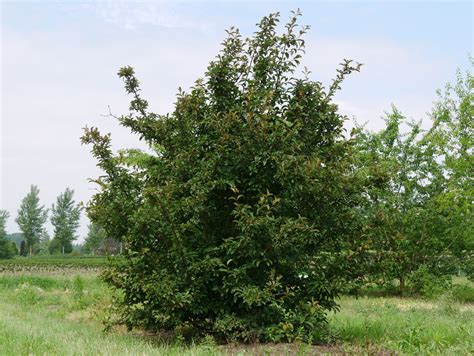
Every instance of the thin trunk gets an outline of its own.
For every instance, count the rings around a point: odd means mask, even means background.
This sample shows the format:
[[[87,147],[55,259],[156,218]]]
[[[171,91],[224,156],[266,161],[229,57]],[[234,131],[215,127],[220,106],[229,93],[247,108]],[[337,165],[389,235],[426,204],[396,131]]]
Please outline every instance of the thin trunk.
[[[399,288],[400,293],[403,297],[405,290],[405,278],[403,275],[399,277],[399,283],[400,281]]]
[[[30,258],[33,254],[32,245],[28,246],[30,247],[29,249],[30,251],[29,252]]]

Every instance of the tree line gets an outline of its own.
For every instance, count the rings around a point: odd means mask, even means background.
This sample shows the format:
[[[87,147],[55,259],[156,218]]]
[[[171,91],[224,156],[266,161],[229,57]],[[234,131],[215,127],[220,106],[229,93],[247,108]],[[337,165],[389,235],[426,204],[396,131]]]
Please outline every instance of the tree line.
[[[6,231],[6,222],[9,217],[9,212],[0,209],[0,258],[10,258],[17,255],[24,256],[32,256],[38,254],[65,254],[73,252],[73,243],[78,237],[77,232],[82,209],[81,204],[75,202],[73,197],[74,191],[68,188],[58,196],[56,202],[48,209],[40,203],[39,188],[32,184],[27,195],[23,198],[15,220],[19,227],[21,232],[20,236],[14,236],[19,242],[19,247],[15,242],[10,240]],[[81,247],[82,252],[94,254],[110,254],[119,252],[120,246],[116,240],[107,238],[103,229],[96,224],[90,224],[88,233],[84,243]],[[50,238],[44,226],[48,219],[48,212],[52,213],[49,218],[53,228],[53,238]]]

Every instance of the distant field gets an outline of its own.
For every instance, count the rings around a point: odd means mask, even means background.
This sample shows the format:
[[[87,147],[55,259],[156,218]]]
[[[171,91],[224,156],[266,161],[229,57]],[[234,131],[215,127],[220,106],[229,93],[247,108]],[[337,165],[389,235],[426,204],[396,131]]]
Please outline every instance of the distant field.
[[[11,259],[0,260],[0,272],[33,272],[48,271],[52,272],[56,271],[79,270],[99,270],[111,263],[119,263],[121,259],[120,257],[73,256],[60,256],[62,255],[55,256],[18,257]]]
[[[112,298],[111,290],[98,278],[98,271],[109,261],[105,258],[81,258],[32,258],[16,259],[9,262],[1,261],[0,266],[9,268],[0,273],[0,355],[209,355],[226,354],[231,355],[334,354],[392,354],[396,353],[416,355],[465,355],[474,353],[474,304],[456,302],[449,293],[436,300],[427,300],[408,298],[343,297],[340,301],[341,309],[339,313],[329,315],[330,324],[338,337],[333,346],[313,346],[301,344],[265,345],[235,345],[217,346],[210,339],[198,345],[184,345],[179,341],[164,341],[156,336],[137,331],[129,332],[119,326],[108,333],[103,332],[108,307]],[[467,283],[466,279],[458,279],[456,283]],[[12,268],[16,264],[22,268]]]

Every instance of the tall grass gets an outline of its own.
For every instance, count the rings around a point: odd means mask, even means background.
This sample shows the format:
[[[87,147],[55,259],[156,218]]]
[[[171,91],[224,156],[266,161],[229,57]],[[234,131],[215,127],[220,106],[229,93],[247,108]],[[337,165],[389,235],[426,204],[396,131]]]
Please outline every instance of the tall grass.
[[[155,343],[153,338],[148,338],[140,334],[128,333],[118,330],[110,334],[103,333],[102,314],[106,304],[110,302],[110,293],[105,285],[96,276],[78,275],[72,278],[57,276],[23,276],[0,276],[0,355],[177,355],[190,354],[194,355],[209,354],[210,350],[209,345],[187,347],[177,344]]]
[[[0,274],[0,355],[182,355],[205,355],[228,354],[237,355],[262,354],[271,355],[290,354],[307,355],[325,353],[372,354],[382,352],[399,352],[405,354],[461,355],[474,354],[474,304],[460,303],[452,290],[436,300],[384,297],[344,297],[340,300],[341,308],[339,313],[329,315],[330,324],[339,338],[336,345],[317,347],[306,345],[235,345],[220,347],[208,340],[198,345],[186,345],[178,339],[174,341],[165,340],[136,331],[130,332],[117,327],[109,333],[104,333],[103,321],[112,298],[111,292],[95,273],[49,274],[43,271],[35,274],[7,273]],[[472,287],[465,283],[454,283],[458,285]]]
[[[461,355],[474,353],[474,306],[458,304],[449,293],[435,301],[427,301],[404,298],[375,298],[363,297],[358,299],[345,297],[341,299],[341,309],[340,313],[330,315],[330,323],[339,334],[341,339],[346,343],[363,345],[369,343],[373,343],[385,346],[388,349],[410,354],[446,354]]]

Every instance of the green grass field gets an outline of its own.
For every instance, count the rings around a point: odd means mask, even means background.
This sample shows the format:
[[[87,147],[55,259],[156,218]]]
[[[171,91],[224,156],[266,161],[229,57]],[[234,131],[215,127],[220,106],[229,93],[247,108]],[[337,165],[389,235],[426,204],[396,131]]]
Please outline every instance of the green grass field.
[[[169,345],[157,345],[140,334],[131,334],[118,330],[108,334],[104,333],[102,320],[105,316],[104,310],[110,302],[110,294],[106,286],[93,274],[76,275],[72,278],[66,274],[51,276],[39,273],[35,275],[5,275],[0,277],[0,355],[128,355],[183,354],[185,350],[181,347]],[[200,347],[194,347],[193,352],[207,351]]]
[[[0,355],[202,355],[231,354],[235,355],[264,354],[340,354],[346,352],[350,354],[404,354],[461,355],[474,354],[474,304],[457,302],[449,292],[436,300],[427,300],[404,298],[344,297],[340,300],[341,312],[329,315],[330,324],[338,337],[333,346],[313,346],[297,344],[287,345],[236,345],[218,346],[209,340],[198,345],[184,345],[180,341],[166,342],[156,336],[135,331],[130,333],[120,327],[105,334],[103,322],[107,315],[106,311],[111,301],[111,291],[98,277],[96,271],[86,271],[82,268],[54,269],[55,272],[41,270],[24,272],[6,271],[0,273]]]
[[[363,298],[357,299],[344,297],[341,301],[341,313],[331,315],[330,323],[338,332],[342,341],[354,345],[375,344],[381,346],[385,349],[398,351],[402,353],[417,355],[422,354],[434,354],[465,355],[474,353],[474,305],[462,305],[454,301],[448,296],[444,296],[440,300],[428,301],[405,298]]]

